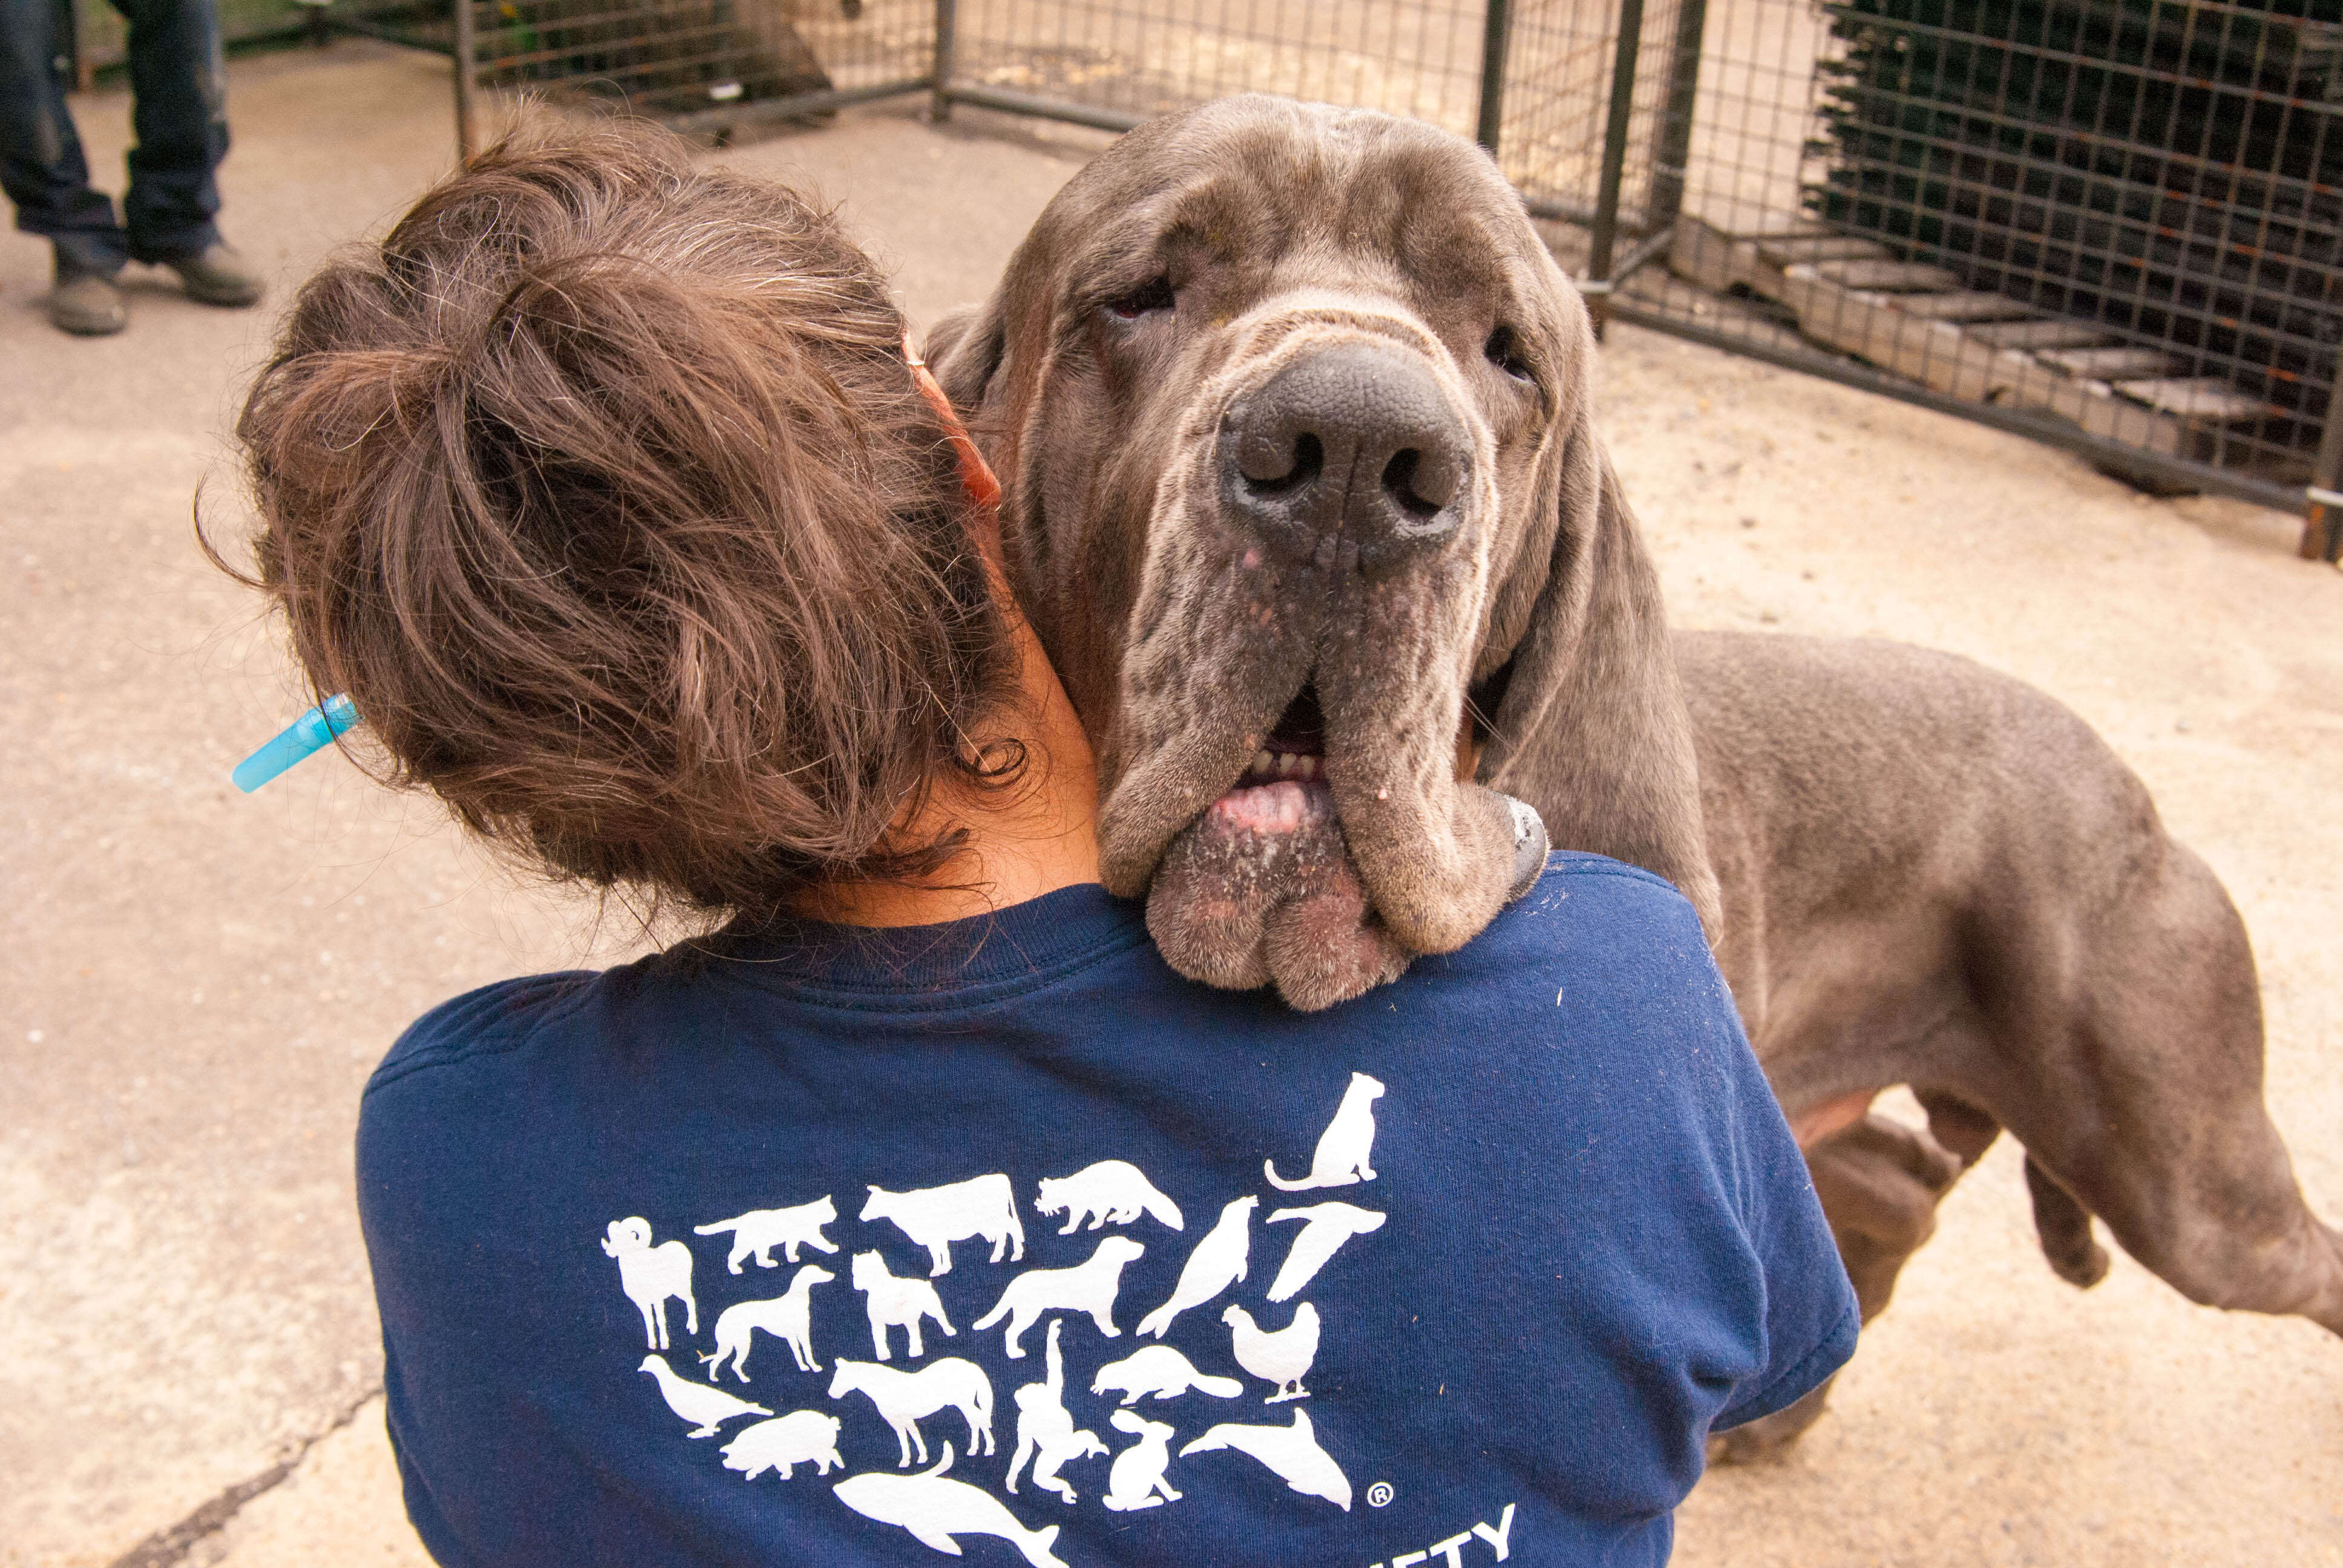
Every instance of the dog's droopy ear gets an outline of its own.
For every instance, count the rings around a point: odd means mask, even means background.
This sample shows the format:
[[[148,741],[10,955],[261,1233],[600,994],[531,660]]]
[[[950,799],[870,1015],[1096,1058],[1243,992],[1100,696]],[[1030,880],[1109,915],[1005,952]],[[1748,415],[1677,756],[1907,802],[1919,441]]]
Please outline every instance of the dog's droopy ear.
[[[1005,332],[998,297],[992,303],[981,306],[961,306],[945,314],[929,331],[921,353],[950,400],[964,416],[972,414],[981,406],[989,384],[1000,367],[1004,354]]]
[[[1542,815],[1554,849],[1594,851],[1648,869],[1672,881],[1694,905],[1713,941],[1720,929],[1719,886],[1707,855],[1691,726],[1680,689],[1658,579],[1583,401],[1541,491],[1540,528],[1530,536],[1493,603],[1493,638],[1521,628],[1481,770],[1483,782],[1528,801]]]

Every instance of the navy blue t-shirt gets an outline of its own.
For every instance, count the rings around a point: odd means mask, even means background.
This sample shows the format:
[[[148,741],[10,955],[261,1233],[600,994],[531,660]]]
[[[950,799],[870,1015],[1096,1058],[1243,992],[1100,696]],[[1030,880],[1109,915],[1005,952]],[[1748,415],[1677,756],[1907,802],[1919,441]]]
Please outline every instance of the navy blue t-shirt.
[[[1594,856],[1557,856],[1535,890],[1458,954],[1420,960],[1401,981],[1316,1016],[1182,980],[1153,951],[1139,907],[1080,886],[975,920],[904,930],[730,933],[611,971],[512,980],[446,1003],[407,1032],[365,1092],[357,1187],[384,1325],[389,1421],[413,1523],[441,1563],[916,1564],[955,1553],[974,1568],[1184,1564],[1427,1568],[1664,1562],[1674,1507],[1700,1476],[1708,1432],[1785,1406],[1845,1362],[1858,1318],[1808,1179],[1687,905],[1657,878]]]

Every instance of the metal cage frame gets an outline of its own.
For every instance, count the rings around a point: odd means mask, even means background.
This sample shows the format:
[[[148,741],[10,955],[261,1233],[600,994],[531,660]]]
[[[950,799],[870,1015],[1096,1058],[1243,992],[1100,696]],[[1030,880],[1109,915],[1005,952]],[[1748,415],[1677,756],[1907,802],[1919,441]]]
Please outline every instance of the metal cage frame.
[[[452,26],[427,36],[435,0],[357,0],[340,25],[452,53],[458,146],[473,149],[479,88],[574,73],[681,131],[702,135],[921,93],[938,121],[962,105],[1120,132],[1182,105],[1238,90],[1268,90],[1409,113],[1475,137],[1513,183],[1602,324],[1619,319],[2042,440],[2147,487],[2219,493],[2302,515],[2304,558],[2343,557],[2343,397],[2300,367],[2343,331],[2343,257],[2310,257],[2298,216],[2288,255],[2224,206],[2209,220],[2197,209],[2259,180],[2318,217],[2343,191],[2323,182],[2329,117],[2341,159],[2343,64],[2317,101],[2260,78],[2274,29],[2327,27],[2281,9],[2305,0],[1365,0],[1338,7],[1282,0],[451,0]],[[2208,177],[2210,130],[2195,154],[2151,143],[2135,106],[2127,142],[2073,109],[2077,82],[2097,95],[2189,95],[2198,119],[2236,100],[2238,115],[2317,132],[2310,174],[2244,171],[2242,153]],[[2269,276],[2313,301],[2285,339],[2293,370],[2241,358],[2243,306],[2261,304]],[[2173,256],[2194,246],[2246,278],[2209,304],[2176,304]],[[2138,55],[2097,57],[2037,19],[2065,8]],[[2088,324],[2057,314],[2080,297],[2100,315]],[[2025,12],[2036,32],[1979,20]]]

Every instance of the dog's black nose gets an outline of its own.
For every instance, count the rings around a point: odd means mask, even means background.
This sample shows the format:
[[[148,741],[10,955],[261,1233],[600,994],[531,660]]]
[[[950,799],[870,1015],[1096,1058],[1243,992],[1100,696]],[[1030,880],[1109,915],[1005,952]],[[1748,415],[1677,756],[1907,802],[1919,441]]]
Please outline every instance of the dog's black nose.
[[[1397,347],[1348,343],[1306,353],[1229,409],[1220,434],[1221,489],[1225,507],[1275,548],[1299,558],[1355,547],[1362,569],[1379,574],[1452,537],[1458,526],[1458,506],[1471,472],[1472,448],[1465,426],[1427,367]]]

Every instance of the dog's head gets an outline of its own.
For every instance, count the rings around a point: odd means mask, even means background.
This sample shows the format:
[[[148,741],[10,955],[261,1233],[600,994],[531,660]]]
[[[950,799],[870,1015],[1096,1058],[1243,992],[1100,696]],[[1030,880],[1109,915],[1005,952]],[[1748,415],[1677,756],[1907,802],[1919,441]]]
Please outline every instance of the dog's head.
[[[1150,925],[1174,967],[1220,985],[1277,983],[1297,1005],[1323,1006],[1396,973],[1408,953],[1453,950],[1487,924],[1513,881],[1514,818],[1499,789],[1536,805],[1558,845],[1602,850],[1661,871],[1713,912],[1689,733],[1664,640],[1657,586],[1591,425],[1589,318],[1491,160],[1460,137],[1383,115],[1245,96],[1143,126],[1085,167],[1044,211],[989,305],[938,326],[928,355],[1001,472],[1010,578],[1099,749],[1103,879],[1116,893],[1150,896]]]

